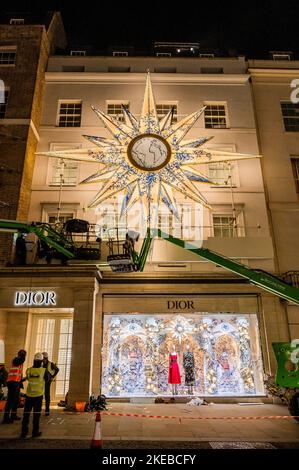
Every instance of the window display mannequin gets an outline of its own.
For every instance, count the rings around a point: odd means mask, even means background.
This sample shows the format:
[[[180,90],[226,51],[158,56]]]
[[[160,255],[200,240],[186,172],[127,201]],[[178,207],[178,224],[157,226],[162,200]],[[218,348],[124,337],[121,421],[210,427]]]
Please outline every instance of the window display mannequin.
[[[194,356],[193,352],[190,351],[190,346],[188,343],[186,346],[186,352],[184,352],[183,357],[183,365],[185,372],[185,384],[188,388],[188,393],[189,395],[193,395],[193,387],[195,384],[195,365]]]
[[[172,394],[177,396],[178,392],[178,384],[181,384],[181,379],[179,367],[178,362],[178,356],[176,352],[175,346],[173,344],[171,352],[169,356],[169,366],[168,383],[172,385]]]

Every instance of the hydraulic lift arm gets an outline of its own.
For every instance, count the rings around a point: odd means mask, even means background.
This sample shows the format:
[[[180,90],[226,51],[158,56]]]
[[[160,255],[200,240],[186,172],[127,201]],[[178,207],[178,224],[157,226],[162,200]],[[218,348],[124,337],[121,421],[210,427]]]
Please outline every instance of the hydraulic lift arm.
[[[54,248],[55,250],[63,255],[67,258],[70,259],[75,257],[74,250],[74,245],[61,234],[54,230],[49,224],[45,223],[34,222],[30,223],[10,220],[6,220],[2,219],[0,222],[0,231],[10,231],[24,233],[35,233],[39,239],[43,240],[50,248]]]
[[[264,271],[250,268],[242,264],[232,260],[224,256],[204,248],[199,248],[178,238],[172,236],[158,229],[148,229],[147,236],[144,241],[140,254],[138,262],[138,267],[140,271],[143,271],[153,237],[155,236],[195,254],[221,267],[237,274],[247,279],[253,284],[278,296],[294,303],[299,304],[299,289],[289,285],[278,278]]]
[[[139,256],[135,251],[133,254],[133,262],[136,266],[137,270],[143,271],[151,246],[153,238],[156,236],[197,255],[221,267],[237,274],[247,279],[252,283],[263,289],[289,301],[299,304],[299,289],[292,286],[284,282],[275,276],[261,270],[253,269],[217,253],[204,248],[199,248],[181,239],[172,236],[158,229],[148,229],[147,234],[143,242]],[[67,258],[71,259],[76,257],[76,248],[72,242],[67,239],[64,235],[54,230],[49,224],[36,222],[31,223],[8,220],[0,220],[0,231],[11,231],[28,233],[33,232],[51,248],[53,248]]]

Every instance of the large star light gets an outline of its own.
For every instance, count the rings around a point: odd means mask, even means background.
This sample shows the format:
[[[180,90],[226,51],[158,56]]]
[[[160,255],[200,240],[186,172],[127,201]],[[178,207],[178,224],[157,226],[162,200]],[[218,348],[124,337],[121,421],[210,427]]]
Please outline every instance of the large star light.
[[[200,192],[197,183],[218,184],[197,170],[197,166],[203,164],[255,158],[258,156],[206,149],[202,146],[213,137],[201,137],[184,140],[186,135],[204,111],[205,106],[176,123],[173,122],[173,108],[159,121],[158,117],[149,72],[147,76],[143,104],[139,121],[127,108],[123,107],[124,123],[94,107],[91,107],[112,135],[113,139],[97,136],[83,135],[86,139],[95,146],[91,148],[44,152],[38,154],[50,157],[94,163],[99,162],[99,170],[84,180],[79,184],[99,183],[99,189],[95,197],[89,204],[88,208],[94,208],[118,193],[123,193],[123,200],[121,210],[121,217],[135,204],[139,201],[145,210],[148,224],[153,220],[153,214],[162,202],[175,217],[179,217],[175,195],[177,191],[184,196],[209,208],[208,202]]]

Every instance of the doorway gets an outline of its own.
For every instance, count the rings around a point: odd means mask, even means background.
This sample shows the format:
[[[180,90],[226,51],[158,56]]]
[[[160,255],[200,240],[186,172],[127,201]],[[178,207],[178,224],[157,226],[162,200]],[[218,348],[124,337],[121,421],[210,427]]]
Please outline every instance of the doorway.
[[[35,353],[44,351],[48,352],[49,360],[55,363],[59,367],[59,372],[51,388],[51,400],[58,401],[64,398],[69,388],[70,370],[71,366],[72,346],[73,320],[71,314],[57,315],[48,316],[44,314],[33,314],[33,319],[31,333],[31,337],[29,353],[29,364],[31,364]]]

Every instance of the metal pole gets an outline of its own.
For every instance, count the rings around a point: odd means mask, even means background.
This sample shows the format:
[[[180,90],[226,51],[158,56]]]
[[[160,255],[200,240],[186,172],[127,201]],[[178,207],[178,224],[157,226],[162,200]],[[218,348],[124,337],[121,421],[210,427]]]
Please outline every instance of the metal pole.
[[[59,194],[59,198],[57,210],[56,223],[59,223],[61,208],[62,192],[64,180],[63,181],[63,176],[65,163],[63,159],[61,159],[59,160],[60,168],[60,183]]]
[[[231,167],[231,163],[229,162],[228,164],[229,174],[228,178],[230,186],[231,194],[232,209],[233,219],[233,236],[237,235],[236,234],[237,225],[236,220],[236,212],[234,200],[233,191],[232,180]]]

